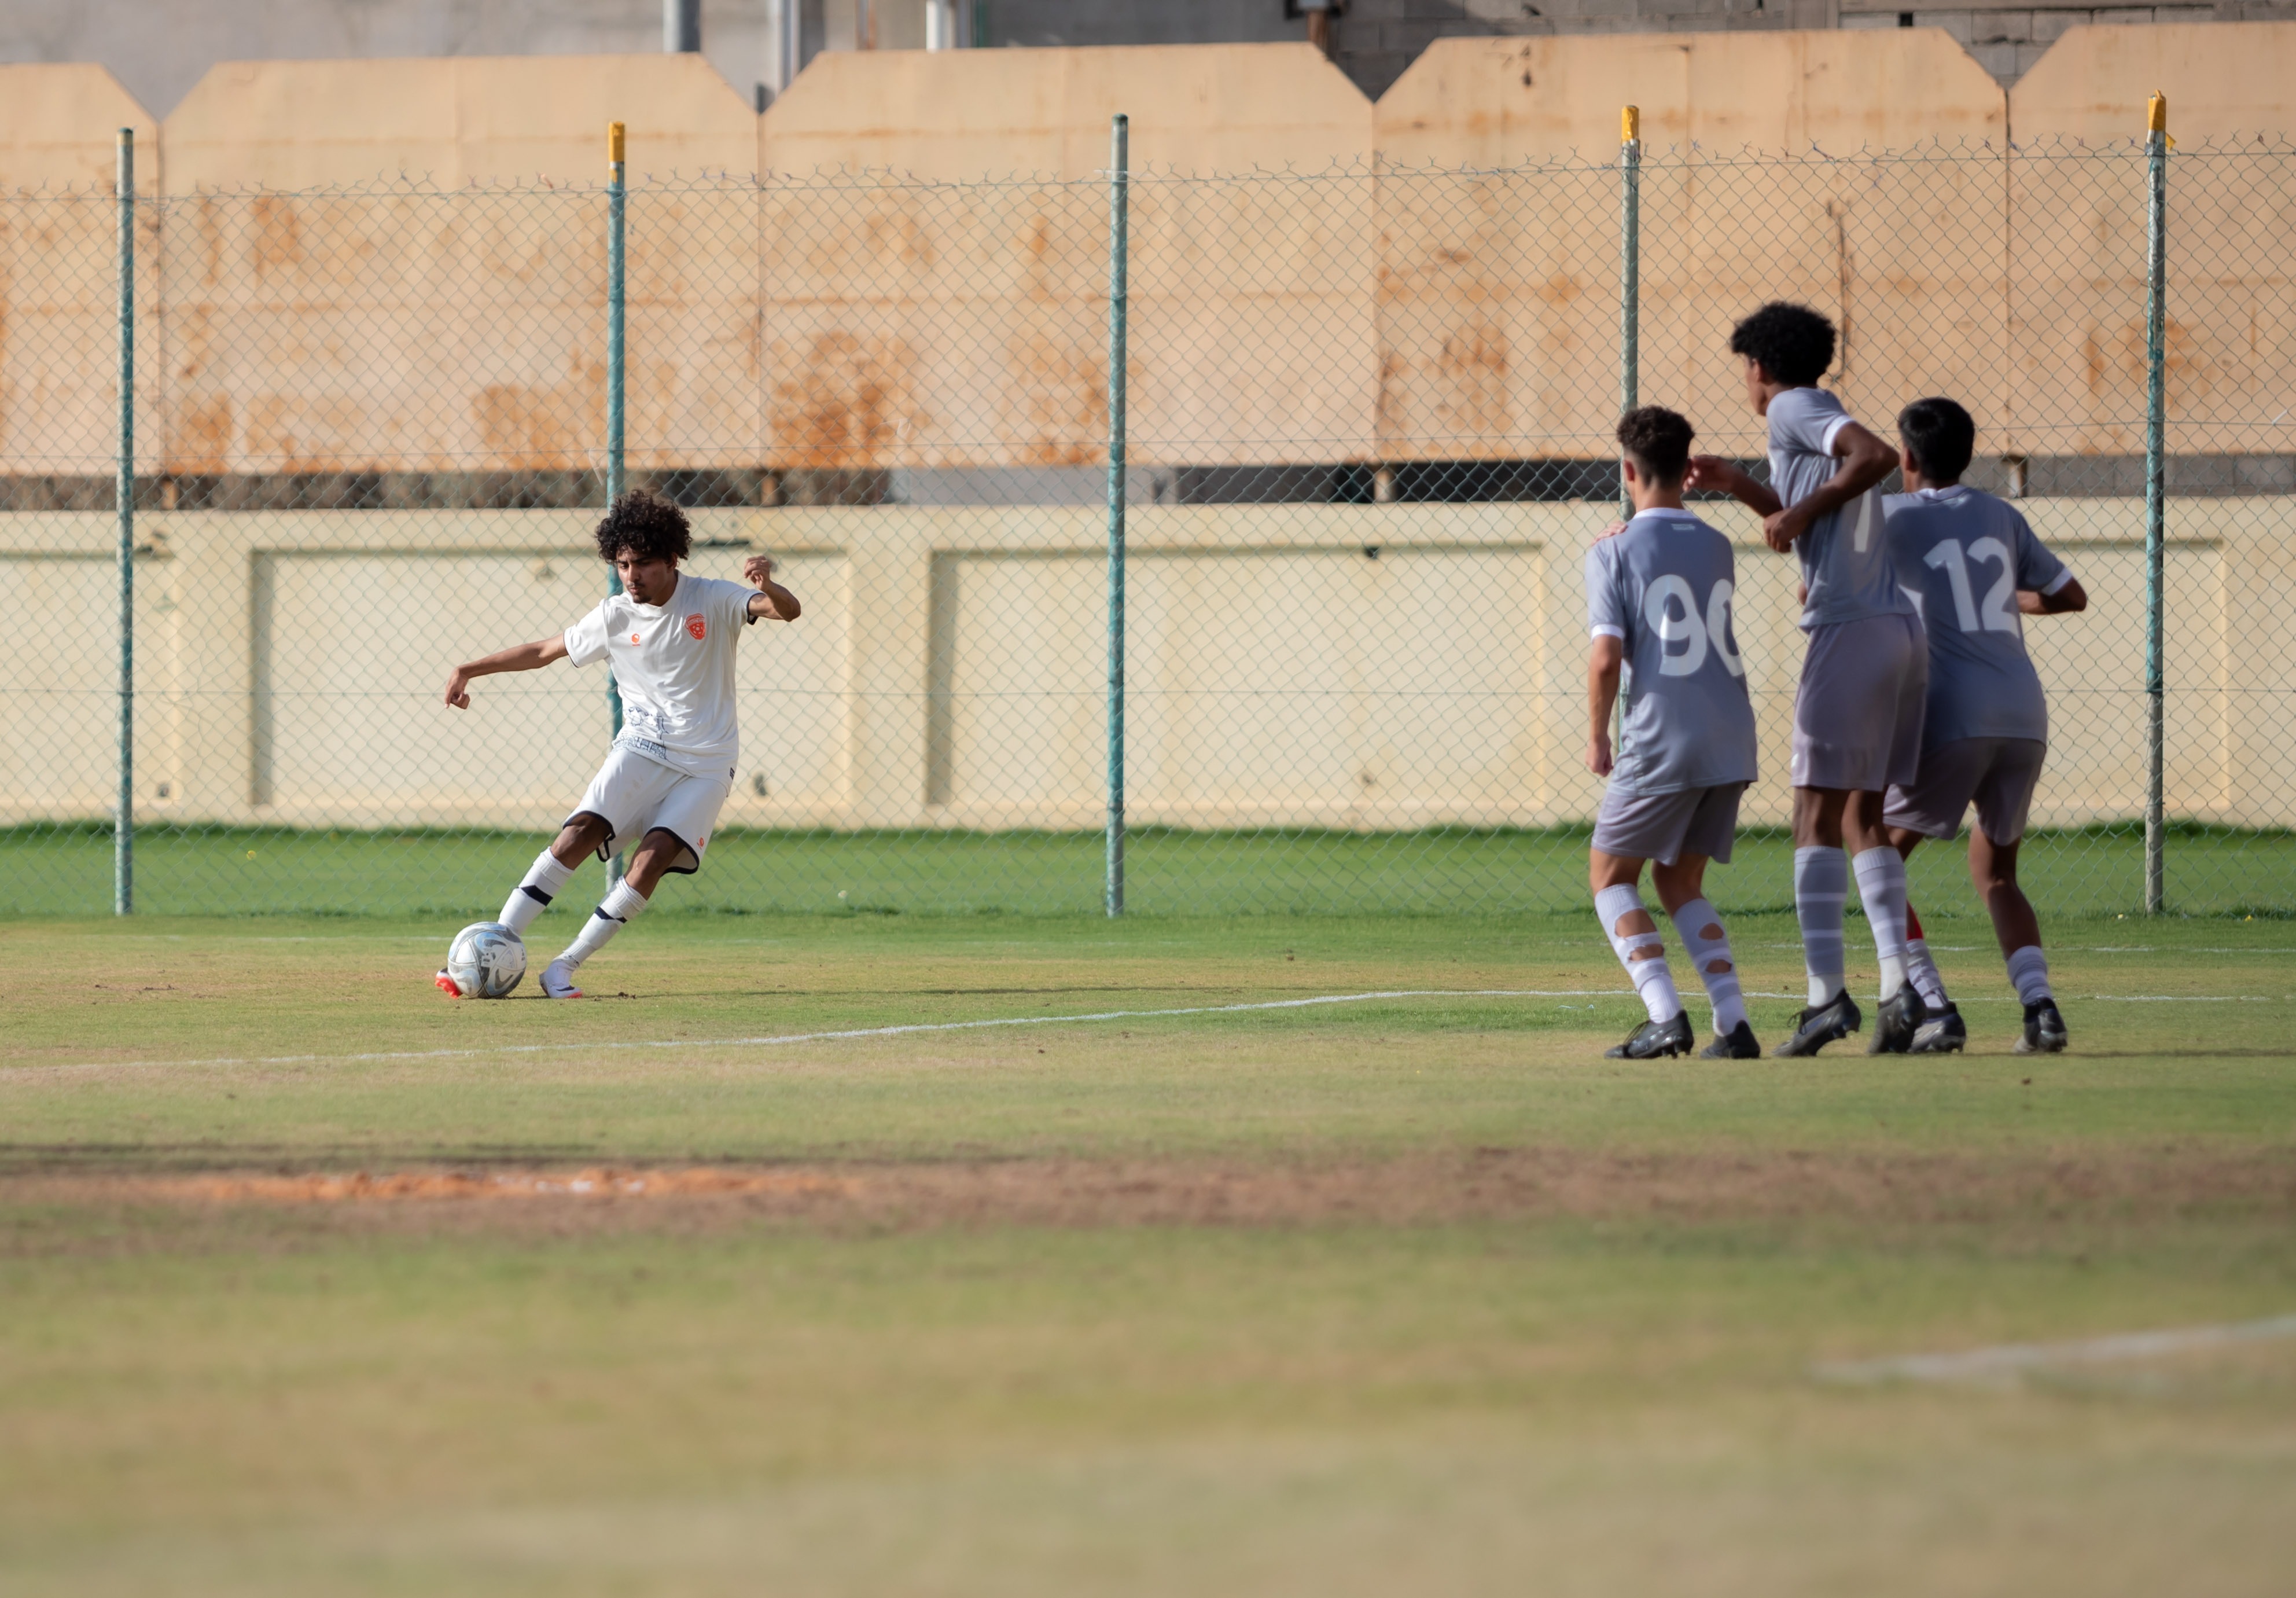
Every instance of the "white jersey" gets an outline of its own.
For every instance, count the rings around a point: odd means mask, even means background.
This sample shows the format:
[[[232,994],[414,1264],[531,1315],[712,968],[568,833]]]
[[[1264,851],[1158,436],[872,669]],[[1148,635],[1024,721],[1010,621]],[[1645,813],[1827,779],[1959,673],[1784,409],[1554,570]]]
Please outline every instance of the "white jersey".
[[[739,584],[681,573],[668,603],[659,606],[639,604],[626,592],[609,596],[563,634],[570,659],[578,666],[609,659],[622,703],[624,725],[616,743],[688,775],[731,778],[739,758],[739,734],[735,706],[734,653],[755,590]]]

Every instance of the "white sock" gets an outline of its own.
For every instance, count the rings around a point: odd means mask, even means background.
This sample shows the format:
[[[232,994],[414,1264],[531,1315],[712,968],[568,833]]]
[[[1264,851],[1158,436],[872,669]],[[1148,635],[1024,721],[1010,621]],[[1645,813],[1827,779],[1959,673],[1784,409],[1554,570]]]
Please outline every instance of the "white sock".
[[[1907,911],[1906,976],[1923,998],[1928,1009],[1933,1013],[1942,1012],[1949,1002],[1940,975],[1929,950],[1917,912],[1909,904]]]
[[[572,942],[558,960],[576,969],[613,937],[618,931],[646,908],[647,899],[625,882],[615,884]]]
[[[1843,911],[1847,895],[1848,867],[1846,853],[1838,847],[1808,846],[1795,849],[1794,887],[1796,909],[1802,933],[1810,1006],[1824,1006],[1844,990]]]
[[[1879,996],[1885,1002],[1906,985],[1908,894],[1904,861],[1895,849],[1887,845],[1861,852],[1851,861],[1872,932],[1881,968]]]
[[[1726,1036],[1740,1024],[1748,1020],[1739,978],[1725,930],[1716,910],[1703,897],[1689,902],[1673,912],[1672,920],[1705,987],[1713,1009],[1713,1029],[1718,1035]]]
[[[521,935],[572,877],[578,867],[563,865],[546,849],[529,868],[521,886],[512,891],[498,920]]]
[[[1596,911],[1623,967],[1635,984],[1652,1022],[1665,1023],[1684,1012],[1665,957],[1663,943],[1656,930],[1620,935],[1616,928],[1628,916],[1644,910],[1636,886],[1619,885],[1602,890],[1595,897]]]
[[[2007,975],[2021,1002],[2029,1006],[2053,999],[2045,953],[2039,945],[2028,945],[2011,953],[2006,960]]]

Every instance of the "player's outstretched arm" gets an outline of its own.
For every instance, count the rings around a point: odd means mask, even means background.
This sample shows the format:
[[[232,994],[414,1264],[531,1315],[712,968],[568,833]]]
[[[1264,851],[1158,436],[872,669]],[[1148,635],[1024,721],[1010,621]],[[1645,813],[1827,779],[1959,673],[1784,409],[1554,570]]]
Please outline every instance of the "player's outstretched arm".
[[[2078,580],[2068,576],[2065,581],[2052,593],[2021,589],[2016,596],[2017,605],[2021,614],[2036,616],[2075,613],[2086,610],[2088,601],[2086,592]]]
[[[1726,492],[1765,518],[1774,515],[1782,507],[1774,491],[1728,460],[1711,455],[1691,456],[1684,484],[1686,490]]]
[[[749,600],[748,617],[752,622],[760,619],[792,622],[801,614],[801,605],[793,594],[771,580],[776,564],[768,556],[758,555],[750,557],[744,564],[744,580],[760,590]]]
[[[1605,635],[1594,638],[1588,669],[1589,737],[1585,759],[1588,769],[1596,775],[1608,777],[1613,769],[1614,758],[1610,737],[1610,724],[1620,686],[1624,648],[1622,639]]]
[[[443,697],[447,705],[464,710],[470,706],[469,684],[478,677],[538,669],[566,657],[568,652],[562,634],[528,644],[517,646],[458,666],[451,677]]]

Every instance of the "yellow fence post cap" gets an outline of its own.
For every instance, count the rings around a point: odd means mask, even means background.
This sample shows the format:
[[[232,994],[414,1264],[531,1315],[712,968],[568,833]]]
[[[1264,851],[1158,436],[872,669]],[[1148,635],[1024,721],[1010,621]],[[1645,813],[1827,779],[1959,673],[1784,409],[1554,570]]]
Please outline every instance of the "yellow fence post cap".
[[[2148,99],[2146,128],[2148,132],[2166,133],[2168,129],[2168,112],[2165,95],[2157,91]]]
[[[625,124],[620,121],[610,122],[608,132],[609,155],[610,163],[617,166],[625,162]]]
[[[1621,142],[1631,143],[1639,142],[1639,107],[1629,103],[1622,108],[1621,118]]]

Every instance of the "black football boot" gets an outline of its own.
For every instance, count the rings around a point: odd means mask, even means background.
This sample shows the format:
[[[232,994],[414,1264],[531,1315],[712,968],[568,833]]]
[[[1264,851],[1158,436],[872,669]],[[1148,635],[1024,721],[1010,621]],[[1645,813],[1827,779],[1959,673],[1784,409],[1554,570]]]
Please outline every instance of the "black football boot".
[[[1862,1032],[1863,1014],[1845,990],[1824,1005],[1802,1009],[1794,1034],[1774,1050],[1778,1057],[1816,1056],[1826,1043]]]
[[[1685,1010],[1664,1023],[1646,1021],[1620,1044],[1605,1051],[1604,1058],[1638,1059],[1691,1054],[1694,1042]]]
[[[2066,1025],[2053,999],[2046,999],[2038,1003],[2025,1006],[2022,1033],[2013,1050],[2020,1054],[2051,1053],[2063,1051],[2069,1041]]]
[[[1875,1031],[1868,1040],[1868,1055],[1909,1053],[1922,1023],[1928,1017],[1925,1002],[1909,982],[1879,1007]]]
[[[1915,1032],[1910,1051],[1916,1054],[1960,1052],[1965,1048],[1967,1038],[1966,1026],[1955,1004],[1948,1000],[1943,1010],[1932,1013]]]
[[[1749,1023],[1742,1020],[1727,1035],[1718,1034],[1700,1053],[1701,1058],[1749,1059],[1761,1058],[1761,1048]]]

